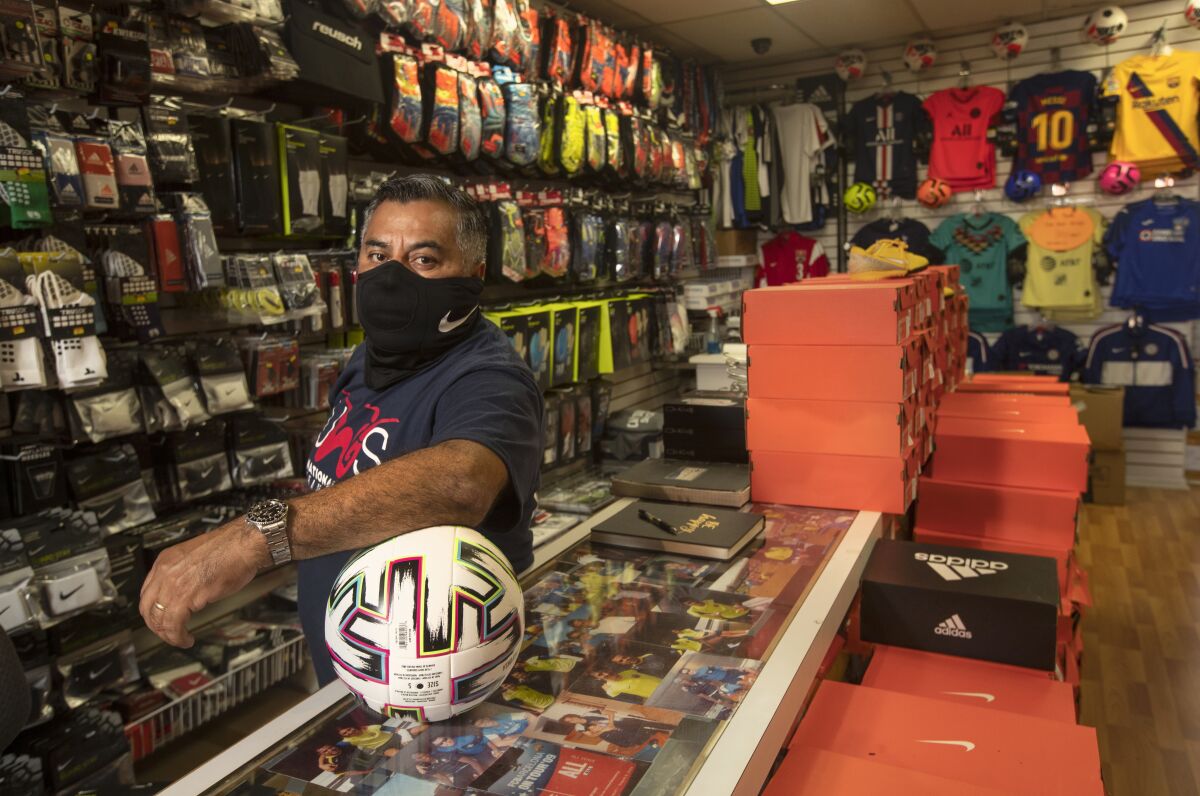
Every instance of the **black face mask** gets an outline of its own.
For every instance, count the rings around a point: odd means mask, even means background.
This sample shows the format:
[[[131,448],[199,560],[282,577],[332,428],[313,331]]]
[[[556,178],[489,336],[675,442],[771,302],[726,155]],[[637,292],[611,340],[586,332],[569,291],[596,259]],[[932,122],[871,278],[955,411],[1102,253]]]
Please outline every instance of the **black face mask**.
[[[479,300],[483,287],[482,280],[474,277],[426,278],[413,272],[403,264],[393,259],[358,276],[356,294],[359,318],[365,333],[366,348],[365,379],[369,388],[379,390],[388,387],[430,365],[471,334],[479,318]]]

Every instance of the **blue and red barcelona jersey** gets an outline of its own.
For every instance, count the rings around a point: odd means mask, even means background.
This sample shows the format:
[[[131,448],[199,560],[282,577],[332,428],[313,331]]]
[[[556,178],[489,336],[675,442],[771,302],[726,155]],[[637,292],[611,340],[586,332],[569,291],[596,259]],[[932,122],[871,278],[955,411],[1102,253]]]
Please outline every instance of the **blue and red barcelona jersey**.
[[[1064,71],[1058,73],[1039,75],[1021,81],[1011,91],[1009,101],[1016,104],[1017,126],[1019,131],[1018,148],[1014,168],[1035,172],[1048,184],[1073,182],[1092,174],[1092,156],[1088,140],[1087,127],[1097,97],[1097,81],[1090,73],[1081,71]]]

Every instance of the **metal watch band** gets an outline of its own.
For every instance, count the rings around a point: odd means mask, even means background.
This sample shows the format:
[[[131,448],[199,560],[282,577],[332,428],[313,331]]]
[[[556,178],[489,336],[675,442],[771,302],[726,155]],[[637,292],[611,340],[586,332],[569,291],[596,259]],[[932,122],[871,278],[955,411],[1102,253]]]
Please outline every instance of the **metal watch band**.
[[[286,521],[261,529],[266,540],[274,566],[289,563],[292,559],[292,553],[290,543],[286,530]]]

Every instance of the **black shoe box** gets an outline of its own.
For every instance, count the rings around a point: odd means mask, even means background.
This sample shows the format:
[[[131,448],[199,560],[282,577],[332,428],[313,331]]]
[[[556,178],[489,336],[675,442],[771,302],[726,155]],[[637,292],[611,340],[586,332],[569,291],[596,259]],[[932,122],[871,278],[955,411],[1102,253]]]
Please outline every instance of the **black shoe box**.
[[[703,461],[744,463],[749,460],[746,443],[744,399],[739,396],[721,394],[715,395],[695,394],[664,405],[664,427],[663,431],[664,455],[668,458]]]
[[[1055,668],[1059,593],[1055,560],[1048,558],[882,539],[876,544],[862,578],[861,637],[866,641],[1049,671]]]

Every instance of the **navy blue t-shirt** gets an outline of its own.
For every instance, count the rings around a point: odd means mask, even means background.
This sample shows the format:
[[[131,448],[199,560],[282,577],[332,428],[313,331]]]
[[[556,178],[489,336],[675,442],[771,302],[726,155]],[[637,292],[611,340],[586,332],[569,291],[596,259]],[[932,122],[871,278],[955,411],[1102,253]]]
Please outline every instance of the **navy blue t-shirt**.
[[[1069,330],[1059,327],[1044,329],[1033,329],[1023,326],[1009,328],[1003,332],[993,348],[993,357],[996,369],[1010,371],[1029,371],[1037,374],[1057,376],[1060,381],[1070,381],[1072,375],[1080,363],[1081,346],[1076,335]]]
[[[363,370],[365,347],[360,345],[331,391],[331,413],[306,466],[309,487],[319,490],[391,459],[451,440],[470,440],[495,452],[507,468],[510,484],[478,530],[499,547],[518,573],[533,561],[530,520],[534,507],[543,450],[543,398],[528,367],[516,354],[503,333],[492,322],[481,318],[470,336],[433,365],[379,392],[366,386]],[[299,613],[321,685],[335,678],[324,640],[325,605],[337,574],[355,551],[346,551],[299,562]]]
[[[943,259],[942,251],[932,244],[930,240],[931,233],[928,227],[918,220],[909,218],[892,219],[882,218],[867,224],[858,230],[851,240],[851,244],[866,249],[880,239],[898,239],[907,244],[909,251],[926,258],[933,264],[941,263]]]

